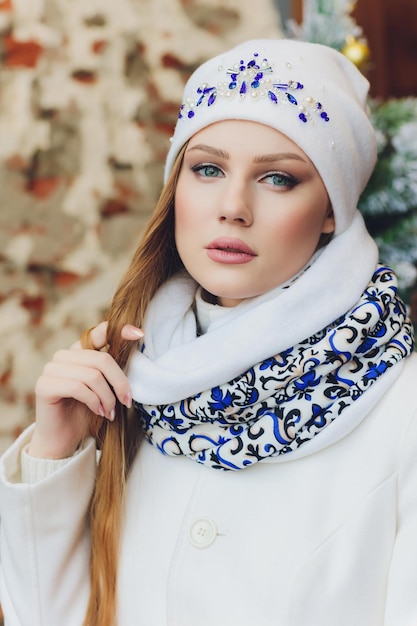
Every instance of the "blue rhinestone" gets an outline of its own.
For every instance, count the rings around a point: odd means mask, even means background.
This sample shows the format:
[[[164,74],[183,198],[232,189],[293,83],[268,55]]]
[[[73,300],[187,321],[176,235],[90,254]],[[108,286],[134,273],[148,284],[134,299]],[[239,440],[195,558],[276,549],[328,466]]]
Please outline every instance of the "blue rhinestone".
[[[264,77],[267,72],[274,71],[265,57],[262,66],[256,62],[261,59],[259,53],[254,53],[252,58],[246,63],[242,60],[236,65],[226,72],[230,76],[228,90],[239,90],[241,97],[245,96],[250,88],[254,90],[259,90],[263,82]],[[177,117],[183,120],[186,116],[190,119],[194,118],[198,112],[198,108],[206,102],[207,106],[211,106],[216,102],[219,95],[215,86],[209,87],[207,83],[195,89],[196,99],[197,101],[195,107],[189,108],[183,104],[180,109]],[[276,105],[283,101],[282,99],[285,95],[287,101],[295,106],[298,106],[298,101],[291,92],[297,90],[304,89],[304,85],[298,81],[289,80],[287,83],[276,83],[272,84],[270,90],[266,91],[271,102]],[[323,121],[328,122],[330,118],[320,102],[313,102],[313,106]],[[298,111],[298,117],[303,123],[307,123],[311,117],[306,113]],[[251,75],[250,82],[246,79],[245,75],[241,73],[246,71]]]
[[[268,95],[271,101],[276,104],[278,103],[278,99],[276,95],[271,91],[268,91]]]

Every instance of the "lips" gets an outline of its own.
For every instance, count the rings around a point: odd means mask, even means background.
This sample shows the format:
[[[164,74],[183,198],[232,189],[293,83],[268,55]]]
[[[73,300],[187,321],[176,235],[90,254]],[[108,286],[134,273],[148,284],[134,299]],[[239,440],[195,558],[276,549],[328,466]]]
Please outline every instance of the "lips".
[[[233,238],[218,238],[209,243],[207,247],[206,247],[209,258],[216,262],[232,264],[246,263],[254,259],[257,255],[249,246],[239,239]]]

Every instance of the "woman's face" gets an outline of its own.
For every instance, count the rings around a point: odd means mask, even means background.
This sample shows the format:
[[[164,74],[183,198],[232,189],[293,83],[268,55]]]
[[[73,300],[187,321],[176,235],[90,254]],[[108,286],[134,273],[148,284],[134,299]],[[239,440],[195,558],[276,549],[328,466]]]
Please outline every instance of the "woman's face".
[[[279,131],[255,122],[228,120],[210,125],[194,135],[188,143],[178,181],[175,197],[175,236],[178,252],[187,271],[204,289],[218,298],[218,302],[224,306],[234,306],[245,299],[260,295],[287,281],[304,267],[315,251],[322,233],[331,233],[334,229],[334,220],[326,190],[313,164],[298,146]]]

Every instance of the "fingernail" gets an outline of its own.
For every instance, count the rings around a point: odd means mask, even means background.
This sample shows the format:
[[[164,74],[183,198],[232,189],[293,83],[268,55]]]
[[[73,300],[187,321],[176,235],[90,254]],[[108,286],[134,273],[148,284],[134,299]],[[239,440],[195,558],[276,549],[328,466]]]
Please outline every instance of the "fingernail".
[[[123,402],[123,403],[127,408],[131,408],[132,404],[132,396],[130,392],[128,392],[125,396]]]
[[[115,417],[115,409],[113,408],[110,412],[108,418],[110,421],[114,421]]]
[[[98,409],[98,413],[101,417],[105,417],[105,412],[103,407],[101,403],[100,402]]]
[[[132,334],[138,338],[143,338],[144,336],[144,332],[139,328],[130,324],[126,326],[126,330],[129,330]]]

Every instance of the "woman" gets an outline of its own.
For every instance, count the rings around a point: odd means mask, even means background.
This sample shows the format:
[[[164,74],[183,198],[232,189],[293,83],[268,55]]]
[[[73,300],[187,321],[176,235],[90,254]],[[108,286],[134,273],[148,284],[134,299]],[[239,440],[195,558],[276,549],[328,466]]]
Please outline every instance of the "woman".
[[[355,205],[376,163],[375,136],[366,111],[367,81],[341,54],[322,46],[291,41],[250,41],[202,65],[189,80],[166,164],[166,185],[144,238],[116,294],[107,321],[83,335],[81,342],[56,354],[38,381],[36,421],[3,457],[1,473],[2,563],[1,597],[8,625],[209,625],[409,626],[417,622],[417,543],[414,530],[417,519],[417,398],[412,386],[417,374],[412,332],[392,271],[378,264],[377,250]],[[96,473],[96,447],[101,449],[100,466]]]

